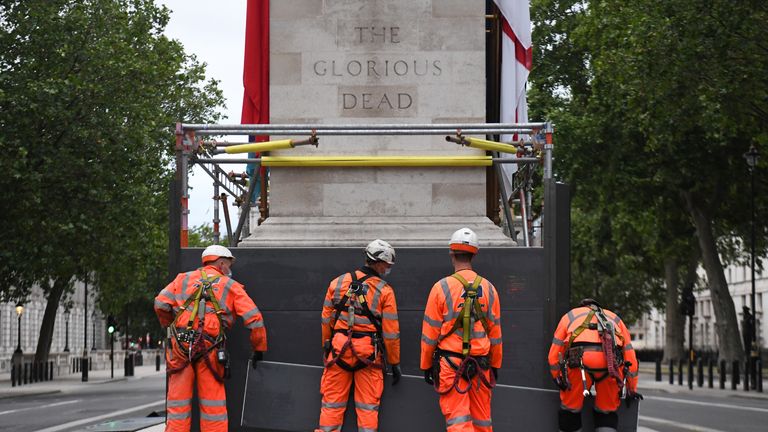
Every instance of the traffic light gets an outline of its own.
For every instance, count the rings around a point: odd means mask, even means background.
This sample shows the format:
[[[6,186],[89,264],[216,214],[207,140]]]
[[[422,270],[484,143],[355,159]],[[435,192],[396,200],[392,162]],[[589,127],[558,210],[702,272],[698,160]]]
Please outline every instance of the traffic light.
[[[680,307],[682,314],[686,316],[695,316],[695,306],[696,300],[694,295],[692,289],[685,289],[683,292]]]
[[[111,315],[109,315],[107,319],[107,330],[109,334],[113,334],[117,329],[117,323],[115,318]]]

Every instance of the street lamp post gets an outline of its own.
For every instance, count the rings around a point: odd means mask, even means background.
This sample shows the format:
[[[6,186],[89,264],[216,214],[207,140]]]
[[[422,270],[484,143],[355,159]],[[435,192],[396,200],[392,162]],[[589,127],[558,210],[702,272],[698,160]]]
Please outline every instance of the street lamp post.
[[[751,180],[751,309],[753,314],[752,327],[752,344],[750,352],[750,375],[755,376],[754,370],[755,360],[758,355],[757,334],[756,322],[757,322],[755,303],[755,210],[755,178],[754,171],[760,155],[754,144],[752,144],[748,152],[744,153],[743,156],[746,160],[750,174]]]
[[[20,341],[21,337],[21,318],[24,311],[24,307],[20,302],[15,309],[17,314],[18,320],[17,332],[18,334],[18,342],[16,350],[13,353],[19,355],[23,354]]]
[[[96,334],[95,330],[96,320],[95,313],[92,317],[92,346],[91,351],[96,351],[96,341],[95,343]]]
[[[63,351],[66,352],[70,352],[69,345],[68,347],[69,337],[69,325],[70,311],[67,309],[65,312],[65,346]]]

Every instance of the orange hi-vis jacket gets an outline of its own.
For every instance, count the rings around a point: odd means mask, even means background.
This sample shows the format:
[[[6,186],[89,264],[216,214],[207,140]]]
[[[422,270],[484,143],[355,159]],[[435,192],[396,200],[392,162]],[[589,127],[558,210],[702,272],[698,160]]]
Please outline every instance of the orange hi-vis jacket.
[[[203,271],[208,278],[219,278],[212,284],[213,292],[222,310],[222,322],[226,329],[231,328],[234,322],[235,316],[241,317],[246,328],[251,330],[250,341],[254,351],[267,351],[267,338],[262,315],[258,308],[246,292],[243,285],[233,279],[221,274],[215,266],[205,266],[199,269],[185,273],[181,273],[155,297],[154,307],[161,324],[164,328],[172,324],[179,311],[190,296],[195,294],[203,277]],[[210,301],[206,301],[205,309],[204,332],[210,336],[215,337],[219,335],[219,321],[215,316],[216,312],[213,308]],[[176,322],[176,326],[181,328],[187,325],[193,304],[190,304]],[[194,330],[198,328],[199,324],[195,319],[193,326]]]
[[[432,288],[428,299],[422,327],[420,369],[425,370],[432,368],[433,355],[437,347],[442,350],[461,354],[463,342],[463,329],[459,328],[451,333],[455,320],[460,318],[459,312],[465,301],[463,284],[455,278],[450,276],[438,281]],[[489,330],[488,335],[480,319],[473,322],[471,331],[470,356],[489,356],[490,366],[494,368],[500,368],[502,363],[502,335],[500,317],[500,303],[497,291],[489,281],[483,279],[478,290],[477,301],[488,318]],[[473,270],[461,270],[458,272],[467,282],[472,283],[478,275]]]
[[[573,309],[562,317],[555,331],[553,340],[548,355],[548,361],[552,377],[556,379],[559,375],[559,358],[566,359],[569,341],[576,330],[583,324],[591,310],[587,305]],[[606,318],[614,325],[615,341],[618,350],[623,351],[623,360],[631,362],[627,376],[627,390],[636,391],[638,379],[638,363],[635,352],[631,344],[630,333],[624,323],[614,312],[603,308],[602,310]],[[571,344],[584,347],[582,361],[587,371],[597,369],[603,371],[607,366],[607,360],[602,350],[600,335],[596,329],[585,328],[579,335],[574,338]],[[599,317],[592,315],[591,323],[597,325]],[[618,371],[622,374],[623,367]]]
[[[397,308],[394,292],[391,286],[368,268],[364,267],[353,272],[358,280],[368,274],[373,275],[363,282],[367,287],[365,298],[369,308],[373,315],[381,319],[382,327],[382,336],[387,356],[387,362],[391,365],[398,365],[400,361],[400,335]],[[321,319],[322,327],[322,342],[332,339],[334,331],[348,331],[348,314],[347,309],[349,301],[345,306],[337,321],[332,326],[331,322],[336,315],[335,305],[344,299],[352,280],[350,273],[344,273],[330,282],[324,301]],[[353,332],[364,332],[375,333],[377,330],[373,323],[361,311],[360,305],[355,299],[356,312],[354,316]]]

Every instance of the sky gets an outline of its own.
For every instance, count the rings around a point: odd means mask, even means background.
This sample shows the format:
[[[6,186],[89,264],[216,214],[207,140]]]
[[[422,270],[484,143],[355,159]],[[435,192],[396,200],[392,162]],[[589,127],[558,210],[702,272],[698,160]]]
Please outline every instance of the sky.
[[[222,123],[239,123],[243,92],[242,80],[245,27],[246,0],[155,0],[156,4],[167,6],[171,11],[171,18],[165,32],[167,36],[182,42],[186,53],[195,55],[200,62],[206,63],[207,77],[220,81],[219,87],[223,92],[227,107],[220,111],[227,117]],[[212,226],[213,212],[213,192],[212,179],[196,166],[190,179],[189,228],[206,223]],[[244,172],[244,165],[225,165],[224,170]],[[231,208],[229,213],[235,218],[237,213]],[[223,210],[220,214],[223,228]]]

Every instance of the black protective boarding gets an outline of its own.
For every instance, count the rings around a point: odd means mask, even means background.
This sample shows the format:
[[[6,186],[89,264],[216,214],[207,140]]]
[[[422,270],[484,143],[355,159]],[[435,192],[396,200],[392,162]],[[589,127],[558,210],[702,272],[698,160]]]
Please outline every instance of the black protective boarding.
[[[257,369],[248,370],[241,426],[256,431],[312,431],[318,424],[321,399],[319,389],[322,367],[273,362],[260,362]],[[437,432],[445,430],[445,423],[438,404],[438,396],[432,387],[426,384],[421,376],[404,375],[397,386],[391,386],[391,376],[386,377],[379,417],[379,431],[404,431]],[[552,390],[499,384],[494,390],[492,402],[493,429],[501,431],[557,431],[558,391]],[[637,430],[638,404],[633,402],[629,410],[623,403],[619,413],[619,432],[632,432]],[[354,396],[351,392],[345,420],[343,431],[352,432],[357,430],[354,409]],[[585,402],[582,431],[594,431],[591,416],[591,399]]]

